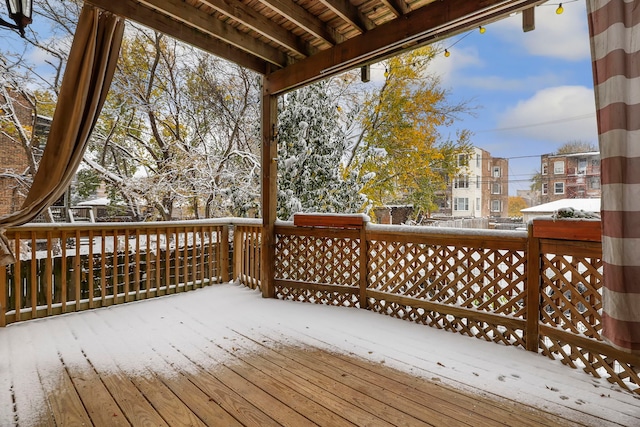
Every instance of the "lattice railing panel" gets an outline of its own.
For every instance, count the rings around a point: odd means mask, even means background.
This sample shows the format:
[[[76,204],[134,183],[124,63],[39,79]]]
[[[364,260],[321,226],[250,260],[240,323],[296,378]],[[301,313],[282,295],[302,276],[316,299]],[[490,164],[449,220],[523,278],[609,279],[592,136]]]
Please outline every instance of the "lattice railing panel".
[[[331,291],[317,291],[284,286],[276,286],[275,289],[276,297],[280,299],[290,300],[300,302],[304,302],[337,306],[352,307],[359,307],[358,295],[351,293],[347,293]]]
[[[507,345],[524,346],[523,331],[519,329],[510,328],[503,325],[499,325],[441,313],[423,309],[375,299],[369,299],[369,308],[373,311],[377,312],[401,319],[423,324],[441,329]]]
[[[571,245],[564,247],[555,241],[553,247],[542,245],[541,264],[540,323],[553,328],[551,333],[541,329],[539,342],[540,352],[550,358],[559,360],[565,365],[582,370],[598,378],[603,377],[610,382],[640,394],[640,366],[626,361],[630,357],[625,355],[611,356],[615,352],[606,348],[601,339],[602,289],[602,258],[600,245],[585,244],[584,247]]]
[[[541,302],[541,323],[555,326],[571,332],[600,340],[602,301],[602,260],[598,257],[584,257],[550,254],[543,254],[541,272],[542,281]]]
[[[357,286],[360,278],[359,267],[359,243],[358,239],[345,238],[319,237],[300,235],[278,235],[276,242],[276,254],[275,269],[276,279],[281,279],[317,283]]]
[[[525,268],[526,258],[523,251],[414,243],[379,241],[369,241],[368,287],[388,293],[412,297],[500,314],[506,314],[518,317],[525,317]]]
[[[626,389],[640,394],[640,366],[635,366],[630,363],[622,362],[616,358],[601,354],[597,351],[593,351],[571,343],[571,338],[569,334],[566,340],[544,336],[540,337],[540,344],[541,353],[552,359],[558,359],[564,364],[573,368],[579,369],[598,378],[604,377],[611,383],[616,384]]]

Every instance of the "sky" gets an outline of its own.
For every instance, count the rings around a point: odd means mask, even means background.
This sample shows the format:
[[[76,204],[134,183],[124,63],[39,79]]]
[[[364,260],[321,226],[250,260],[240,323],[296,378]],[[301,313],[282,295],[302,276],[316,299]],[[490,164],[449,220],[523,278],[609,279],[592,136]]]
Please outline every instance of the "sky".
[[[472,144],[490,152],[492,156],[509,158],[510,195],[515,195],[517,189],[529,189],[532,174],[540,168],[540,155],[556,151],[563,143],[579,140],[597,145],[597,132],[586,6],[586,1],[563,2],[564,13],[556,14],[558,2],[545,4],[535,9],[536,27],[534,31],[523,33],[519,14],[486,26],[486,32],[482,35],[477,29],[462,39],[461,35],[443,42],[444,49],[449,46],[450,56],[439,55],[434,62],[434,70],[440,74],[443,85],[451,91],[452,99],[467,99],[479,106],[474,117],[465,117],[458,125],[473,132]]]
[[[463,390],[476,391],[538,407],[590,426],[635,425],[640,405],[638,398],[601,378],[596,378],[539,354],[382,315],[366,310],[261,298],[261,293],[236,284],[220,284],[185,293],[93,310],[14,324],[0,330],[0,424],[7,426],[16,414],[21,426],[34,424],[40,411],[47,411],[46,394],[59,390],[63,369],[76,376],[89,366],[104,377],[109,374],[147,377],[152,372],[167,380],[181,372],[189,373],[195,360],[208,371],[233,360],[232,354],[261,354],[274,343],[292,346],[314,347],[356,356]]]

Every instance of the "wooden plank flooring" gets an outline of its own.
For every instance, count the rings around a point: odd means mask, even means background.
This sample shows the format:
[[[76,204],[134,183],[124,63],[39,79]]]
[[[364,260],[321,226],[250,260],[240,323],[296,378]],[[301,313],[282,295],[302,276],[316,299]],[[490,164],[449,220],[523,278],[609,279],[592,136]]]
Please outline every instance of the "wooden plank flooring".
[[[168,374],[155,374],[150,371],[132,376],[119,372],[101,372],[90,366],[91,357],[87,354],[86,366],[69,369],[69,374],[63,373],[59,387],[46,395],[52,412],[32,425],[80,426],[85,425],[110,426],[126,425],[139,426],[238,426],[242,425],[269,426],[303,426],[307,425],[344,426],[535,426],[580,425],[547,413],[510,402],[493,400],[463,393],[434,382],[418,379],[396,370],[349,356],[333,354],[317,348],[282,347],[270,342],[260,353],[240,351],[246,346],[252,349],[254,342],[240,335],[233,335],[218,348],[200,349],[202,358],[217,359],[225,352],[224,363],[213,369],[204,370],[200,360],[192,360],[194,366]],[[237,355],[229,359],[229,353]]]
[[[211,323],[203,321],[203,314],[180,304],[185,298],[173,296],[134,304],[138,309],[130,311],[102,309],[22,324],[0,330],[0,424],[0,426],[306,426],[531,426],[626,425],[601,419],[586,423],[572,412],[557,414],[505,398],[454,388],[435,377],[415,376],[380,363],[332,350],[318,340],[316,345],[302,341],[300,331],[294,333],[275,323],[252,324],[250,320],[231,319],[222,327],[223,334],[211,334]],[[634,419],[632,405],[628,425],[640,425],[640,411]]]

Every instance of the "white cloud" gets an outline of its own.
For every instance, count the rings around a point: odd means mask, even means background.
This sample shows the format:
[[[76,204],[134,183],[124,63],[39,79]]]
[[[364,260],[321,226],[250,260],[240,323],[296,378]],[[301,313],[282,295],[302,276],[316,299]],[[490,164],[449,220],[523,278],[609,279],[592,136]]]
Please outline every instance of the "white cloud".
[[[597,143],[597,129],[595,115],[595,103],[593,89],[582,86],[558,86],[540,90],[528,99],[520,101],[514,106],[501,114],[498,120],[497,127],[502,135],[506,135],[529,138],[545,141],[552,141],[562,143],[573,140],[580,140]]]
[[[519,79],[507,78],[500,76],[482,76],[478,77],[472,76],[467,76],[463,79],[459,82],[468,87],[486,90],[499,91],[514,91],[529,90],[546,87],[555,84],[560,84],[563,79],[557,74],[548,73],[540,75],[528,76]]]
[[[446,87],[459,83],[459,72],[464,69],[471,67],[479,68],[483,67],[483,63],[476,46],[462,47],[455,46],[448,49],[451,54],[449,57],[445,57],[443,53],[436,55],[429,64],[429,72],[432,72],[439,76],[442,84]]]
[[[28,62],[32,64],[36,67],[45,67],[50,68],[50,63],[57,64],[59,60],[47,50],[38,48],[34,48],[29,51]],[[73,35],[68,35],[63,37],[52,37],[41,42],[45,46],[54,51],[67,52],[69,51],[73,40]]]
[[[572,2],[564,5],[564,13],[560,15],[555,14],[556,5],[542,5],[535,8],[535,30],[526,33],[522,32],[522,19],[520,14],[505,19],[497,22],[488,27],[489,31],[495,32],[502,38],[518,47],[524,48],[529,54],[546,57],[563,58],[569,60],[582,60],[590,58],[590,51],[586,9],[585,2]]]

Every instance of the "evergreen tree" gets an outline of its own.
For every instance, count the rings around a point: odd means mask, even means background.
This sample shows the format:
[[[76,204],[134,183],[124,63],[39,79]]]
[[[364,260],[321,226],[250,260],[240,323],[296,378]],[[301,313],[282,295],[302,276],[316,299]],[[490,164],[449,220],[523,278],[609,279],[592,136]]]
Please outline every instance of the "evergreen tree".
[[[358,181],[355,173],[342,177],[342,159],[346,145],[346,134],[339,121],[339,106],[335,97],[331,95],[329,82],[324,81],[303,88],[284,97],[279,116],[278,136],[279,140],[278,187],[278,217],[282,219],[290,219],[295,212],[349,213],[360,212],[364,209],[366,199],[358,193],[362,186]]]

